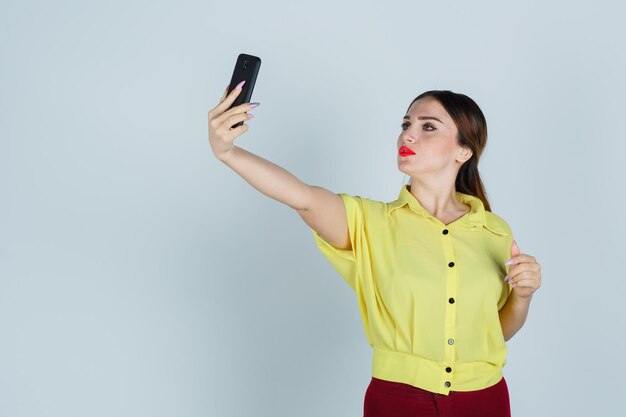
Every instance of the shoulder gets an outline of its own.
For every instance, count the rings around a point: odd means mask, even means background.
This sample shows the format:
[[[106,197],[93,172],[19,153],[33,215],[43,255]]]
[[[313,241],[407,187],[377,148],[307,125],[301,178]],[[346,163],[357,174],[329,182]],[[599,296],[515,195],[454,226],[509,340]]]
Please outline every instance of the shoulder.
[[[485,227],[491,231],[497,234],[507,236],[512,236],[512,231],[510,226],[507,221],[500,216],[490,211],[485,211]]]
[[[381,201],[358,195],[354,195],[346,193],[336,193],[346,201],[354,202],[362,207],[369,207],[367,208],[373,207],[384,206],[387,204]]]
[[[343,199],[344,203],[348,209],[357,210],[362,213],[370,216],[377,212],[383,213],[386,209],[386,203],[381,201],[362,196],[345,193],[337,193]]]

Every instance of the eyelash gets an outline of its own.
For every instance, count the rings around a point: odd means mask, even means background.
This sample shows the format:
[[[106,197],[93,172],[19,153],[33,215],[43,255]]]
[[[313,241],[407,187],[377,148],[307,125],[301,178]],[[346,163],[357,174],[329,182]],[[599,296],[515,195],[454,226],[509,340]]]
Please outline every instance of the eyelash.
[[[423,125],[425,126],[429,126],[433,129],[426,131],[432,131],[437,130],[431,124],[427,123]],[[403,131],[406,124],[407,126],[411,124],[407,122],[405,122],[400,125],[402,129]]]

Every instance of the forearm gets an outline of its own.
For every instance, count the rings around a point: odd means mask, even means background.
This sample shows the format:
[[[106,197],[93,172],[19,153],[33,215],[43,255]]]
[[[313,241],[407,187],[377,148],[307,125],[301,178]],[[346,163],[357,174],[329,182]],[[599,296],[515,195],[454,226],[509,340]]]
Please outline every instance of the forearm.
[[[506,342],[510,339],[519,331],[526,321],[532,296],[528,298],[518,297],[514,290],[509,296],[508,300],[499,312],[499,316],[501,325],[505,340]]]
[[[283,168],[263,158],[237,146],[233,146],[227,157],[220,160],[225,164],[232,169],[257,190],[271,198],[285,204],[294,209],[305,209],[311,194],[311,187]]]

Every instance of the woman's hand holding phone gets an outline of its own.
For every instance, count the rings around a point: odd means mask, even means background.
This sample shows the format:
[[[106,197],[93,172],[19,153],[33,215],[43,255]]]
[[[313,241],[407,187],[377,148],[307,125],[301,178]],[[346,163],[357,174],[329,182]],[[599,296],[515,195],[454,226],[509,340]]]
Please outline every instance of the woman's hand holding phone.
[[[232,150],[234,139],[248,130],[248,124],[243,124],[233,129],[232,126],[239,122],[247,121],[254,116],[247,112],[261,103],[243,103],[238,106],[229,108],[233,102],[242,91],[243,82],[228,94],[229,85],[224,92],[218,105],[208,112],[209,143],[216,158],[220,160],[226,159]]]

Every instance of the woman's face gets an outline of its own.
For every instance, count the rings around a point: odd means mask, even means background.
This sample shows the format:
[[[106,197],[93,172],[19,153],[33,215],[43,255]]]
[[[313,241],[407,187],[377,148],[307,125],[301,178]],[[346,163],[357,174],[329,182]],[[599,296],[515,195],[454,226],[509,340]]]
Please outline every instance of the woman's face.
[[[424,97],[414,102],[411,106],[408,113],[402,121],[402,127],[397,142],[397,153],[399,171],[416,178],[422,174],[434,174],[438,177],[444,173],[449,172],[450,177],[454,179],[462,163],[471,157],[471,150],[459,145],[457,141],[458,130],[454,122],[440,103],[434,97]],[[399,151],[404,145],[415,153],[414,155],[401,155]]]

